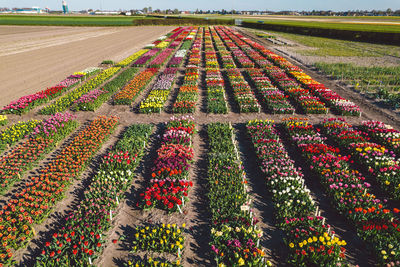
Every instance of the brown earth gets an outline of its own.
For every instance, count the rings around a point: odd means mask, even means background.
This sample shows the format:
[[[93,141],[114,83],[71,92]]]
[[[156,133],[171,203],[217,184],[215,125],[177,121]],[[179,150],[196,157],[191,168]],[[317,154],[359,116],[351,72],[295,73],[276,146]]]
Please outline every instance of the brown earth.
[[[118,61],[127,57],[147,44],[170,31],[173,27],[167,26],[153,27],[149,26],[139,27],[113,27],[109,28],[93,27],[51,27],[29,26],[0,26],[0,95],[0,107],[22,96],[40,91],[56,84],[74,72],[80,71],[88,67],[97,66],[104,60],[109,59]]]

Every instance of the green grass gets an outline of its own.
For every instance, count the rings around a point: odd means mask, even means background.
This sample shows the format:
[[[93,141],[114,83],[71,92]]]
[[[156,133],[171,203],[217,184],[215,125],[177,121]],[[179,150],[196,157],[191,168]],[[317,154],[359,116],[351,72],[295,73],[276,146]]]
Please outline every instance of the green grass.
[[[334,56],[349,57],[353,56],[364,57],[380,57],[385,55],[400,56],[400,47],[392,45],[373,44],[369,43],[350,41],[335,39],[320,37],[308,36],[296,34],[271,31],[266,31],[266,33],[284,38],[307,47],[303,48],[296,48],[297,52],[303,55],[310,56]],[[256,33],[260,31],[252,31]]]
[[[55,16],[49,15],[0,15],[0,25],[35,25],[58,26],[133,26],[132,21],[135,19],[144,19],[147,17],[141,16],[84,16],[62,15]]]
[[[393,108],[400,108],[400,66],[390,67],[370,67],[358,66],[348,63],[324,63],[320,62],[313,65],[326,74],[343,81],[354,86],[354,88],[371,96],[380,99],[384,101]]]

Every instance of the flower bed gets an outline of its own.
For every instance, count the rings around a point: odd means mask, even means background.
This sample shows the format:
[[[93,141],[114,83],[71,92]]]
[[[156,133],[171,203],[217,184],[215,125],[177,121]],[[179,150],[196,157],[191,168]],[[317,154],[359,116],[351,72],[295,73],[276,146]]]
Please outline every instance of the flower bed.
[[[206,74],[205,79],[207,90],[207,109],[208,113],[221,114],[226,114],[228,111],[228,107],[226,102],[225,87],[225,83],[220,70],[218,64],[210,64],[213,66],[206,68]],[[204,38],[205,52],[210,54],[208,56],[210,57],[215,54],[215,52],[211,37],[210,30],[207,28],[205,31]],[[217,58],[215,59],[218,63]],[[207,61],[207,54],[206,59]]]
[[[262,97],[262,101],[270,112],[274,114],[294,114],[295,109],[287,100],[288,96],[285,96],[284,93],[277,88],[272,85],[272,83],[266,75],[259,69],[246,69],[245,71],[250,78],[255,87],[258,92]]]
[[[225,87],[225,83],[220,70],[218,69],[207,69],[206,72],[207,99],[207,107],[208,113],[220,114],[224,114],[228,113],[228,107],[226,102]]]
[[[140,73],[136,76],[118,92],[113,96],[113,103],[117,105],[130,105],[136,98],[140,92],[142,92],[155,76],[158,72],[158,69],[145,69]]]
[[[182,266],[180,261],[184,247],[185,238],[184,234],[186,225],[183,223],[181,227],[175,224],[156,224],[158,225],[138,226],[136,227],[134,236],[128,245],[133,247],[133,252],[143,251],[146,252],[151,252],[159,254],[162,253],[167,253],[176,255],[177,259],[176,261],[170,261],[162,258],[154,259],[150,257],[145,259],[137,258],[128,262],[127,266],[158,266],[173,267]]]
[[[155,207],[166,210],[169,212],[174,212],[178,211],[182,213],[184,205],[188,200],[187,196],[189,188],[194,185],[189,179],[189,169],[193,160],[194,152],[192,146],[192,142],[193,136],[196,132],[195,125],[192,118],[187,116],[179,118],[174,117],[167,123],[166,130],[162,137],[162,145],[157,151],[157,157],[154,163],[152,170],[151,178],[145,192],[140,194],[142,200],[141,207],[144,209],[150,209]]]
[[[187,67],[185,75],[183,79],[184,80],[183,85],[179,88],[179,92],[176,100],[173,106],[173,113],[195,113],[195,105],[197,101],[198,97],[199,69],[198,67]]]
[[[21,144],[16,147],[6,155],[0,158],[0,174],[2,178],[0,186],[0,195],[3,195],[7,190],[13,186],[16,181],[20,180],[25,172],[31,169],[51,151],[57,146],[58,142],[62,140],[72,132],[78,125],[74,116],[68,113],[64,114],[59,113],[39,123],[33,130],[29,138]]]
[[[358,236],[372,246],[380,262],[380,265],[388,264],[390,265],[399,260],[400,254],[399,239],[400,241],[400,222],[393,214],[398,213],[399,209],[393,209],[393,212],[386,207],[385,203],[369,192],[370,185],[365,182],[365,178],[357,171],[352,169],[349,164],[349,157],[340,155],[340,150],[336,147],[330,146],[325,144],[325,140],[312,125],[308,124],[307,119],[302,119],[290,118],[286,124],[286,128],[293,141],[297,145],[310,167],[319,177],[325,189],[333,201],[332,202],[337,210],[350,220],[356,227]],[[324,128],[337,128],[337,124],[334,120],[324,122]]]
[[[38,113],[45,115],[54,114],[58,112],[62,112],[68,108],[78,99],[83,95],[94,89],[99,86],[105,81],[109,79],[116,73],[120,70],[120,67],[114,67],[107,69],[102,72],[91,80],[88,81],[83,85],[75,89],[66,95],[57,100],[53,103],[41,109]]]
[[[237,153],[237,149],[234,142],[233,129],[229,124],[213,123],[207,127],[209,144],[208,167],[208,175],[209,193],[208,191],[209,204],[212,217],[211,244],[212,253],[216,261],[217,266],[261,266],[270,265],[270,262],[265,263],[265,254],[259,245],[259,240],[262,235],[262,231],[256,228],[257,219],[253,216],[250,205],[250,200],[246,188],[247,181]]]
[[[250,121],[247,125],[247,130],[250,136],[266,180],[268,190],[272,194],[272,198],[276,212],[277,223],[285,231],[285,243],[289,251],[289,262],[295,266],[335,266],[344,262],[345,242],[336,237],[329,224],[325,224],[325,219],[318,215],[318,210],[310,195],[310,191],[304,184],[304,179],[300,169],[296,169],[293,160],[291,160],[277,134],[273,126],[273,121],[257,121]]]
[[[119,74],[111,81],[107,83],[100,89],[95,89],[84,95],[75,102],[73,109],[77,110],[88,111],[94,111],[102,105],[106,101],[110,98],[110,96],[123,87],[136,73],[138,69],[132,68],[128,68]]]
[[[80,82],[85,77],[89,75],[85,73],[81,73],[79,74],[75,74],[68,77],[55,86],[48,88],[45,90],[38,92],[34,94],[24,96],[15,101],[13,101],[7,106],[3,107],[2,112],[11,114],[16,114],[21,115],[27,112],[33,108],[41,104],[46,103],[60,95],[64,92],[70,89]]]
[[[369,138],[365,138],[349,124],[345,120],[340,118],[336,119],[332,118],[324,121],[323,128],[327,134],[333,138],[342,149],[347,149],[354,159],[364,165],[369,174],[377,180],[383,190],[388,193],[396,199],[400,199],[400,160],[396,158],[394,152],[381,145],[369,141]]]
[[[149,94],[146,99],[141,102],[138,110],[142,113],[150,113],[161,112],[165,103],[167,100],[171,90],[175,81],[176,75],[178,70],[175,68],[166,68],[158,77]]]
[[[300,68],[292,64],[284,58],[275,54],[261,45],[245,37],[234,30],[226,27],[218,28],[220,32],[224,32],[238,44],[238,46],[244,49],[247,55],[251,57],[260,67],[264,68],[269,65],[263,55],[268,59],[272,60],[277,66],[292,76],[308,89],[307,92],[317,97],[321,99],[339,113],[339,114],[344,115],[360,116],[361,112],[360,108],[352,102],[343,98],[335,92],[314,80],[303,72]],[[253,48],[261,52],[260,54],[252,49]]]
[[[315,95],[316,95],[326,103],[332,107],[336,110],[338,114],[343,115],[357,116],[361,116],[361,111],[359,107],[353,102],[343,98],[335,92],[328,88],[327,88],[322,84],[314,80],[308,75],[301,71],[289,71],[288,73],[298,80],[298,81],[304,85]]]
[[[272,66],[273,67],[267,67],[266,72],[269,77],[274,83],[288,95],[289,95],[294,102],[302,109],[304,113],[309,114],[327,114],[328,110],[318,97],[312,96],[309,90],[303,88],[293,79],[289,78],[287,74],[282,70],[276,67]]]
[[[48,217],[55,205],[63,198],[68,187],[79,174],[88,164],[90,160],[101,145],[114,129],[118,121],[114,118],[100,117],[94,120],[80,132],[66,147],[62,149],[57,157],[53,159],[44,167],[40,169],[38,177],[32,177],[31,181],[26,183],[24,187],[17,191],[14,196],[3,205],[0,212],[0,233],[3,238],[3,245],[0,249],[0,253],[5,257],[0,257],[0,263],[8,265],[12,259],[13,255],[12,250],[17,250],[23,247],[34,235],[34,230],[33,226],[41,223],[44,219]]]
[[[130,188],[132,180],[135,177],[134,172],[144,154],[145,147],[153,128],[149,125],[138,124],[128,127],[123,136],[117,143],[113,150],[103,157],[103,162],[100,166],[96,176],[94,176],[89,186],[84,192],[84,197],[79,204],[78,208],[66,216],[66,222],[62,229],[57,231],[53,236],[52,240],[46,243],[39,259],[37,259],[36,266],[44,266],[55,265],[62,266],[66,265],[75,266],[87,265],[97,258],[103,249],[106,238],[104,234],[111,226],[112,218],[114,214],[113,210],[117,208],[119,204],[125,197],[124,193]],[[59,243],[63,243],[61,248]]]
[[[8,119],[6,115],[0,115],[0,127],[3,126],[7,125],[8,121]]]
[[[149,68],[160,68],[171,56],[175,49],[167,48],[164,50],[151,61],[148,65]]]
[[[171,262],[167,260],[160,258],[152,258],[150,257],[146,259],[141,259],[129,260],[127,264],[126,264],[123,266],[130,267],[156,267],[178,267],[183,266],[180,264],[180,260],[174,261],[176,262]]]
[[[33,119],[25,122],[19,122],[12,125],[1,131],[0,136],[0,152],[4,151],[7,148],[13,145],[21,140],[31,133],[35,127],[42,121]]]
[[[144,226],[140,226],[136,227],[133,241],[131,245],[133,246],[133,252],[142,251],[151,251],[161,253],[165,252],[178,255],[179,252],[183,250],[184,240],[184,235],[183,235],[185,224],[180,227],[175,224],[160,224],[158,225]]]
[[[390,126],[378,121],[363,121],[360,129],[366,133],[375,141],[391,149],[395,152],[397,156],[400,156],[400,131],[394,129]]]
[[[133,65],[135,67],[142,67],[146,65],[148,61],[149,61],[157,55],[157,54],[162,50],[158,48],[154,48],[150,50],[149,50],[134,62]]]
[[[125,67],[132,63],[133,61],[137,59],[144,54],[150,50],[147,49],[142,49],[137,52],[136,52],[130,56],[121,61],[116,64],[116,66],[121,67]]]
[[[227,76],[233,91],[235,100],[238,104],[240,112],[248,113],[249,112],[260,112],[260,106],[253,92],[247,82],[244,78],[241,73],[238,69],[231,69],[227,71]]]

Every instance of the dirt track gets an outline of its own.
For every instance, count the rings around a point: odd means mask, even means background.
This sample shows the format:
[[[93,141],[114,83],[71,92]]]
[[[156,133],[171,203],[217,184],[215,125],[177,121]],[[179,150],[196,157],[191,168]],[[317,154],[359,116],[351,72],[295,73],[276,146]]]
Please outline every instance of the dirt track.
[[[166,26],[154,27],[149,26],[135,27],[102,28],[98,27],[50,27],[28,26],[0,26],[0,101],[0,107],[5,105],[21,96],[39,91],[55,84],[74,72],[93,66],[97,66],[102,60],[109,59],[116,61],[123,59],[138,50],[158,37],[170,31],[173,27]]]

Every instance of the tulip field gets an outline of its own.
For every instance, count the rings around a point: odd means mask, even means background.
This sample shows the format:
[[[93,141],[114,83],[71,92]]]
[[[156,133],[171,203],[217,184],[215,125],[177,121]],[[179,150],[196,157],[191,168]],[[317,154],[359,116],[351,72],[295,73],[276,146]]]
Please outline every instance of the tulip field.
[[[388,121],[373,109],[363,109],[359,101],[314,77],[314,73],[269,49],[261,41],[238,28],[222,26],[201,27],[181,26],[162,36],[154,36],[154,41],[119,62],[72,73],[54,86],[17,98],[2,108],[0,118],[0,239],[0,266],[226,266],[400,266],[400,134],[396,118]]]

